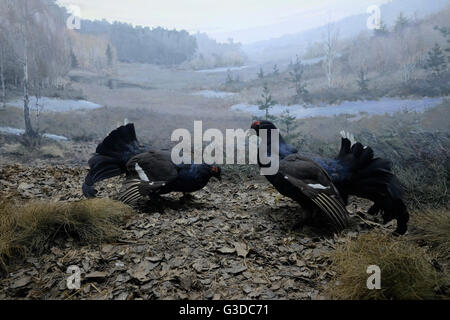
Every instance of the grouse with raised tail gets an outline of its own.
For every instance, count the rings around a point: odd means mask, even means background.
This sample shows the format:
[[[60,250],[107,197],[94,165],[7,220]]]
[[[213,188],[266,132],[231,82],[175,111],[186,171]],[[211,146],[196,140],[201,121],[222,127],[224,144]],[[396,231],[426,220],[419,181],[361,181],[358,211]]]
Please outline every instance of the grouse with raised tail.
[[[112,131],[98,146],[95,154],[89,161],[90,170],[82,187],[84,195],[89,198],[94,197],[97,193],[94,186],[97,182],[117,176],[127,174],[119,196],[119,200],[130,205],[135,205],[150,196],[167,194],[173,192],[191,193],[200,190],[206,186],[213,176],[221,181],[221,170],[218,166],[203,164],[185,164],[177,165],[173,163],[169,152],[156,150],[147,150],[139,144],[136,136],[134,124],[129,124]]]
[[[403,200],[403,190],[398,178],[393,174],[391,161],[385,159],[375,158],[373,149],[354,141],[354,137],[348,133],[342,132],[341,149],[338,156],[334,159],[327,158],[312,154],[300,152],[294,147],[286,142],[280,134],[279,139],[280,174],[273,176],[267,176],[268,180],[283,194],[294,199],[307,208],[311,208],[311,200],[321,210],[338,229],[342,228],[342,222],[347,218],[343,210],[339,210],[339,204],[322,202],[322,207],[313,200],[319,197],[323,199],[323,195],[335,190],[334,198],[337,203],[346,204],[350,195],[368,199],[375,203],[368,213],[375,214],[382,211],[385,224],[394,219],[398,220],[395,234],[401,235],[406,234],[409,215]],[[277,130],[276,126],[270,121],[254,121],[251,127],[258,133],[264,129],[268,131],[267,150],[271,150],[271,130]],[[304,184],[304,186],[281,180],[283,173],[287,169]],[[284,190],[296,187],[297,193],[302,192],[302,199],[293,197],[291,193]],[[317,167],[321,168],[326,178],[316,173]]]

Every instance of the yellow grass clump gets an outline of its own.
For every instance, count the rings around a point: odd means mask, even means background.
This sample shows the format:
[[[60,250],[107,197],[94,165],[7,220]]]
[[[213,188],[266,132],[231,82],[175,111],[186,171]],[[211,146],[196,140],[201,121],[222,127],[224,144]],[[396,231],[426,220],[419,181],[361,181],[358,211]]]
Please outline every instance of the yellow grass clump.
[[[0,269],[6,270],[8,262],[13,259],[24,257],[30,253],[42,253],[57,241],[66,239],[70,237],[83,244],[99,243],[105,241],[112,241],[120,236],[119,226],[132,212],[131,208],[119,202],[106,199],[93,199],[70,203],[60,202],[56,203],[46,202],[32,202],[22,205],[14,204],[7,200],[0,198]]]
[[[361,235],[355,240],[348,240],[332,253],[332,268],[336,273],[334,284],[328,288],[327,294],[331,299],[354,300],[370,299],[377,300],[393,299],[398,300],[436,299],[443,298],[438,294],[439,288],[443,285],[442,280],[432,264],[431,259],[426,250],[403,238],[399,239],[389,235],[374,232],[367,234]],[[368,290],[367,281],[371,274],[367,274],[367,268],[372,265],[377,265],[381,271],[381,290]]]
[[[450,210],[445,208],[441,209],[437,209],[424,211],[417,213],[411,214],[411,233],[410,238],[420,244],[423,244],[431,248],[436,256],[446,264],[447,268],[449,268],[450,256]]]
[[[42,156],[52,158],[64,158],[64,149],[60,146],[56,144],[48,144],[50,145],[41,146],[39,150]]]

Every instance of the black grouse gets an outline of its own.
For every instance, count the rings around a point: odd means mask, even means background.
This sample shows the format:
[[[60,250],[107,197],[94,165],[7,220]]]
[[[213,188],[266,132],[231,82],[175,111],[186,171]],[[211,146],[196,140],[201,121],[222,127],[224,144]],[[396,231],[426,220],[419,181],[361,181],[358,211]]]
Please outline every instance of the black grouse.
[[[355,143],[352,135],[342,132],[341,150],[335,159],[326,158],[312,154],[299,152],[296,148],[289,144],[279,135],[280,170],[278,175],[266,177],[280,193],[295,200],[311,212],[318,209],[327,216],[337,229],[342,229],[347,222],[346,211],[343,206],[348,203],[348,197],[351,195],[371,200],[375,203],[369,211],[370,215],[382,212],[385,224],[396,218],[398,224],[394,234],[402,235],[406,233],[409,214],[403,200],[403,190],[399,181],[392,171],[392,163],[388,160],[374,157],[374,153],[372,149],[359,143]],[[271,121],[254,121],[251,128],[259,135],[259,130],[266,129],[268,133],[267,144],[270,151],[271,137],[270,130],[278,129]]]
[[[130,205],[135,205],[148,197],[156,196],[175,192],[190,193],[200,190],[206,186],[213,176],[221,181],[221,167],[204,164],[185,164],[177,165],[172,162],[170,152],[165,151],[147,150],[139,144],[136,136],[134,124],[119,127],[110,133],[98,146],[94,155],[89,161],[90,171],[86,177],[82,188],[84,196],[88,198],[96,197],[97,191],[94,186],[97,182],[126,173],[126,178],[120,191],[119,200]]]

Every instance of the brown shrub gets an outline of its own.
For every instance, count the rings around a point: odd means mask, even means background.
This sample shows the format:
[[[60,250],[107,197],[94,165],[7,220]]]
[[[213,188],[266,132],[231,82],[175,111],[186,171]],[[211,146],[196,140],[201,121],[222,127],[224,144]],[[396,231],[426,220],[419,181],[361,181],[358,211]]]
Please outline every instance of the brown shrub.
[[[58,240],[64,240],[70,237],[76,240],[81,244],[99,243],[105,241],[112,241],[120,236],[119,224],[132,212],[130,208],[122,203],[106,199],[97,199],[87,200],[71,203],[32,202],[24,205],[17,205],[3,199],[0,202],[0,269],[6,269],[8,263],[11,259],[24,257],[31,253],[42,253]]]
[[[397,300],[422,299],[435,299],[442,298],[437,290],[445,284],[431,263],[432,259],[424,248],[420,248],[415,244],[404,239],[396,239],[388,235],[373,232],[368,234],[361,235],[355,240],[349,239],[332,253],[332,268],[336,272],[335,285],[328,288],[327,295],[333,299],[353,300],[370,299],[393,299]],[[376,265],[381,268],[381,290],[368,290],[367,285],[367,266]]]

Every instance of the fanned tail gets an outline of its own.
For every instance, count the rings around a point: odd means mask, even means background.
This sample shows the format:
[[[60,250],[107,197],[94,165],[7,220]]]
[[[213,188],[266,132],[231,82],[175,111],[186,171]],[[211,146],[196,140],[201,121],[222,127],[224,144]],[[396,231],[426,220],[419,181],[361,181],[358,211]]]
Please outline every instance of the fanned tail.
[[[140,148],[136,135],[134,124],[129,124],[125,126],[122,126],[111,132],[98,146],[96,150],[96,154],[89,160],[90,171],[86,177],[82,187],[83,193],[85,197],[90,198],[94,197],[97,193],[94,187],[95,183],[120,175],[126,172],[126,163],[133,157],[145,151]]]
[[[368,211],[373,214],[383,211],[383,216],[386,223],[394,219],[397,219],[397,226],[396,233],[401,235],[406,233],[409,219],[409,214],[403,199],[403,189],[399,180],[392,172],[392,163],[388,160],[374,157],[374,152],[371,147],[364,146],[360,143],[353,144],[349,138],[350,134],[345,134],[342,139],[341,149],[337,158],[338,161],[346,171],[350,173],[350,177],[335,184],[344,196],[353,195],[371,200],[376,204]]]

